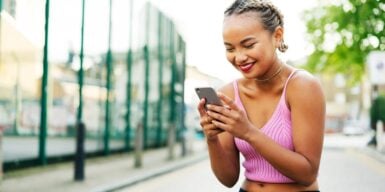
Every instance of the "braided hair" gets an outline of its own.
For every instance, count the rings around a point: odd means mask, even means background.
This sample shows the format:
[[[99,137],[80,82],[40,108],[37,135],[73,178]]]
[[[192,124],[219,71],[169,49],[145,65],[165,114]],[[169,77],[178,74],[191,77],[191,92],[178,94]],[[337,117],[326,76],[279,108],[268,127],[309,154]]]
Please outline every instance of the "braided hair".
[[[284,23],[283,16],[279,9],[269,1],[265,0],[237,0],[228,8],[224,11],[225,16],[238,15],[245,13],[251,12],[255,12],[258,13],[260,19],[265,29],[266,29],[272,33],[273,33],[278,26],[284,27]],[[288,46],[284,43],[283,39],[278,49],[282,52],[285,52],[288,48]]]

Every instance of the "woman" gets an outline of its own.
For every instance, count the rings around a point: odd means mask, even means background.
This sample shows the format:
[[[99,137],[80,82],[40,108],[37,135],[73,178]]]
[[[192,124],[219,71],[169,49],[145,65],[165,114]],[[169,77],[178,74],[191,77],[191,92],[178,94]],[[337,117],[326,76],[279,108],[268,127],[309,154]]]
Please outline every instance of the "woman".
[[[226,107],[207,105],[207,112],[204,107],[205,99],[201,100],[198,106],[200,117],[200,123],[206,137],[212,170],[220,182],[230,188],[237,183],[240,172],[240,152],[244,157],[245,180],[240,191],[318,191],[317,177],[322,150],[325,112],[325,106],[324,97],[319,83],[310,73],[287,65],[278,58],[276,50],[283,52],[288,48],[283,40],[284,34],[283,17],[277,8],[269,2],[254,0],[236,0],[225,12],[223,27],[223,36],[227,59],[236,69],[242,73],[243,77],[222,87],[219,91],[218,95]]]

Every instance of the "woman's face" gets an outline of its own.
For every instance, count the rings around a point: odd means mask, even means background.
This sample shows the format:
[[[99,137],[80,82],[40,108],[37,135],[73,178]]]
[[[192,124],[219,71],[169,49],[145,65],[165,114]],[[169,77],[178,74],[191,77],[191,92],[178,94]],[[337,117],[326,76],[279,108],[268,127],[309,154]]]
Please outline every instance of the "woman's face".
[[[265,29],[255,13],[242,13],[244,14],[236,15],[226,16],[224,20],[223,29],[223,34],[224,44],[226,48],[226,56],[229,62],[231,62],[235,68],[241,72],[245,78],[251,78],[262,77],[270,68],[273,64],[277,62],[276,48],[280,39],[277,39],[276,33],[272,33]]]

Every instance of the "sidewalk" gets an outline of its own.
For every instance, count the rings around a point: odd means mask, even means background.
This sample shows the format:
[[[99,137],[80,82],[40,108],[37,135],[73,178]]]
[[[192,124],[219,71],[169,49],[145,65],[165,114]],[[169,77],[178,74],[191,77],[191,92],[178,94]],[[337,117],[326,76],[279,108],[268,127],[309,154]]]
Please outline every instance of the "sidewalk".
[[[73,180],[74,170],[73,162],[57,164],[11,172],[6,174],[1,184],[0,191],[9,192],[19,192],[30,191],[49,192],[53,191],[58,192],[75,192],[79,191],[84,192],[96,192],[113,191],[161,175],[206,159],[208,155],[205,142],[200,140],[194,140],[192,148],[193,152],[185,157],[180,157],[181,151],[180,143],[175,146],[175,159],[171,161],[167,160],[168,154],[168,148],[145,151],[143,155],[143,168],[134,168],[134,153],[113,155],[106,157],[87,159],[85,163],[85,179],[81,182],[76,182]],[[385,154],[378,151],[374,148],[366,145],[370,135],[356,136],[344,136],[340,134],[326,135],[324,144],[326,148],[354,148],[359,152],[363,153],[376,159],[385,164]]]
[[[0,191],[13,192],[33,191],[46,192],[73,192],[81,191],[83,192],[90,191],[94,192],[111,191],[128,186],[147,179],[160,175],[205,159],[208,157],[204,141],[194,141],[192,152],[185,157],[180,157],[181,151],[180,143],[175,146],[175,154],[176,158],[173,160],[167,160],[168,156],[168,148],[164,148],[153,150],[145,151],[143,155],[143,164],[142,168],[134,168],[134,158],[133,153],[127,154],[113,155],[106,157],[95,158],[86,160],[85,165],[85,177],[84,181],[73,181],[74,167],[73,162],[54,165],[49,165],[44,167],[32,168],[5,174],[3,181],[2,180]]]
[[[369,132],[363,135],[349,136],[347,136],[338,133],[326,134],[324,138],[324,148],[341,149],[352,148],[359,152],[369,156],[379,161],[380,162],[385,163],[385,151],[381,151],[377,150],[375,146],[369,146],[368,143],[372,137],[373,133]],[[383,141],[381,142],[385,143],[385,137],[383,137]]]
[[[381,152],[376,149],[374,148],[376,147],[371,146],[367,146],[367,147],[360,149],[357,150],[375,159],[380,162],[385,164],[385,152]]]

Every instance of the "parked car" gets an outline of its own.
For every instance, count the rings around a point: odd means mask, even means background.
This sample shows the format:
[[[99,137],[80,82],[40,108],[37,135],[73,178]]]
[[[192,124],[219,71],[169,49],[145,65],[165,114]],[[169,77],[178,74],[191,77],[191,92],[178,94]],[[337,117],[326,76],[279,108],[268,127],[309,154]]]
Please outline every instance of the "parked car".
[[[345,135],[361,135],[366,133],[369,129],[368,130],[368,126],[365,122],[358,120],[346,120],[343,127],[342,132]]]

